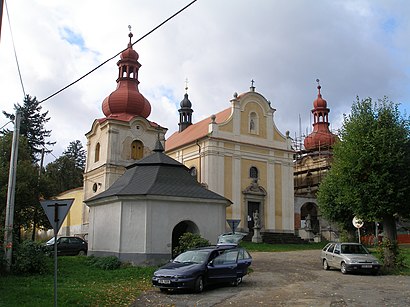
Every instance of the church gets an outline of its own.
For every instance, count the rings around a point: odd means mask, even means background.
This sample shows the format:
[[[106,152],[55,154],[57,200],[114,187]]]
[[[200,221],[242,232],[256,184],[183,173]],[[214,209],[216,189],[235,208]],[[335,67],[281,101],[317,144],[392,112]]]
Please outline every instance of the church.
[[[257,211],[260,217],[262,234],[267,233],[294,233],[293,178],[293,153],[289,133],[283,134],[277,129],[274,120],[275,109],[268,100],[255,90],[252,82],[250,90],[241,94],[234,93],[229,107],[197,123],[192,123],[192,105],[187,93],[180,104],[179,131],[174,133],[166,140],[165,147],[166,153],[171,157],[187,166],[198,181],[209,189],[229,199],[234,203],[226,210],[227,218],[238,221],[238,230],[247,233],[252,232],[254,226],[253,215]]]
[[[169,259],[180,235],[186,232],[198,233],[215,245],[218,235],[231,230],[226,220],[235,221],[238,231],[253,233],[255,212],[259,218],[262,236],[266,239],[269,234],[294,234],[293,147],[288,131],[284,134],[277,129],[274,119],[275,108],[264,96],[256,91],[253,81],[249,90],[240,94],[234,93],[232,98],[227,100],[227,108],[196,123],[192,121],[193,106],[187,92],[180,104],[179,115],[179,130],[166,139],[167,128],[149,120],[151,104],[138,89],[138,73],[141,66],[138,53],[132,47],[130,32],[128,47],[122,52],[118,63],[117,88],[102,101],[103,117],[95,120],[87,134],[87,154],[83,188],[82,225],[75,227],[76,233],[71,232],[72,225],[64,224],[62,230],[66,234],[84,236],[89,242],[89,254],[99,256],[113,255],[136,264],[153,264]]]
[[[339,138],[329,130],[330,123],[329,118],[330,109],[326,100],[322,97],[320,83],[317,87],[318,93],[317,97],[313,102],[313,109],[311,110],[313,117],[313,131],[303,139],[303,148],[300,143],[294,146],[296,149],[294,175],[295,199],[295,229],[302,238],[310,240],[319,240],[323,237],[329,240],[336,239],[336,234],[337,226],[333,230],[329,222],[321,217],[318,206],[316,196],[320,182],[321,182],[331,166],[333,154],[332,147]]]

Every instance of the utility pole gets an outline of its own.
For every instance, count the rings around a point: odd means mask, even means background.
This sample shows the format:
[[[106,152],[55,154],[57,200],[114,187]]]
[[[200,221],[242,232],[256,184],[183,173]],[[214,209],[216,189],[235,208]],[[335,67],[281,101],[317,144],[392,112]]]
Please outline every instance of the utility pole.
[[[2,24],[3,8],[4,4],[4,0],[0,0],[0,39],[1,41],[1,36]]]
[[[13,237],[14,210],[15,196],[16,173],[18,152],[18,145],[20,126],[21,113],[17,109],[15,119],[15,125],[13,133],[13,138],[11,151],[10,166],[9,175],[7,196],[6,211],[5,230],[4,239],[4,246],[6,265],[6,270],[10,272],[12,259]]]

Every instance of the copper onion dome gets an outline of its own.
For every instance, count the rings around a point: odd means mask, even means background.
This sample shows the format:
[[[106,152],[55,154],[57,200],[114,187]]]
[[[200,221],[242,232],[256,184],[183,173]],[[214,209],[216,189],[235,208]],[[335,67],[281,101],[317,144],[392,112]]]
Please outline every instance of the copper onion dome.
[[[330,110],[327,106],[327,102],[323,99],[320,90],[322,86],[318,85],[318,97],[313,103],[314,109],[313,107],[312,111],[314,118],[313,128],[313,132],[306,137],[304,141],[304,145],[305,149],[309,151],[316,150],[323,148],[328,148],[332,146],[335,142],[337,137],[329,131],[328,112],[329,114]]]
[[[146,118],[151,114],[151,106],[149,102],[138,90],[138,71],[141,65],[138,61],[139,55],[132,47],[131,40],[133,34],[129,32],[129,40],[128,47],[121,54],[121,59],[116,63],[119,68],[119,74],[117,80],[117,88],[109,96],[105,98],[102,104],[102,108],[104,115],[108,118],[115,118],[121,120],[128,121],[136,116],[140,116]]]

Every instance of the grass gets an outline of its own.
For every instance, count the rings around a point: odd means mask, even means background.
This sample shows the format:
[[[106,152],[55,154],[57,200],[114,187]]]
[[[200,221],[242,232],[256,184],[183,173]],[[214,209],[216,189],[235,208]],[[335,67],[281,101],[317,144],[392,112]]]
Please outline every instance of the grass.
[[[248,250],[248,251],[253,252],[284,252],[288,251],[307,250],[321,249],[325,246],[327,242],[316,243],[300,244],[274,244],[260,243],[256,243],[241,241],[240,245]]]
[[[115,270],[104,270],[90,266],[86,260],[88,258],[79,256],[80,257],[58,257],[58,272],[57,289],[58,305],[63,306],[69,306],[73,305],[82,306],[129,306],[142,291],[151,288],[151,277],[155,269],[154,267],[125,267]],[[50,260],[49,267],[50,265],[49,273],[44,275],[28,276],[4,276],[0,277],[0,306],[54,306],[54,269],[53,262]]]
[[[90,266],[86,257],[58,257],[58,306],[129,306],[141,292],[151,288],[151,277],[156,267],[138,267],[126,266],[116,270],[104,270]],[[0,276],[0,306],[40,306],[45,307],[54,305],[54,269],[51,257],[49,263],[49,272],[43,275],[27,276]],[[242,242],[241,245],[251,252],[280,252],[313,249],[321,249],[326,243],[292,244],[273,244]],[[393,274],[404,275],[410,275],[410,248],[401,248],[401,254],[408,267],[393,272]]]

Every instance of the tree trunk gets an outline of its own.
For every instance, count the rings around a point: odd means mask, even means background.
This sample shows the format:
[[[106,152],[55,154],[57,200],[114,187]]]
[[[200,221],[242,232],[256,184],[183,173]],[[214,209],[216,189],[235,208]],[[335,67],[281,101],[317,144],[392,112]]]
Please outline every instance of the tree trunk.
[[[31,238],[32,241],[35,241],[35,238],[37,226],[37,208],[34,208],[33,221],[32,237]]]
[[[388,215],[383,218],[383,228],[384,236],[383,240],[384,258],[384,266],[389,269],[390,268],[394,268],[396,264],[397,250],[398,252],[397,245],[397,234],[396,223],[395,219],[393,215]]]

